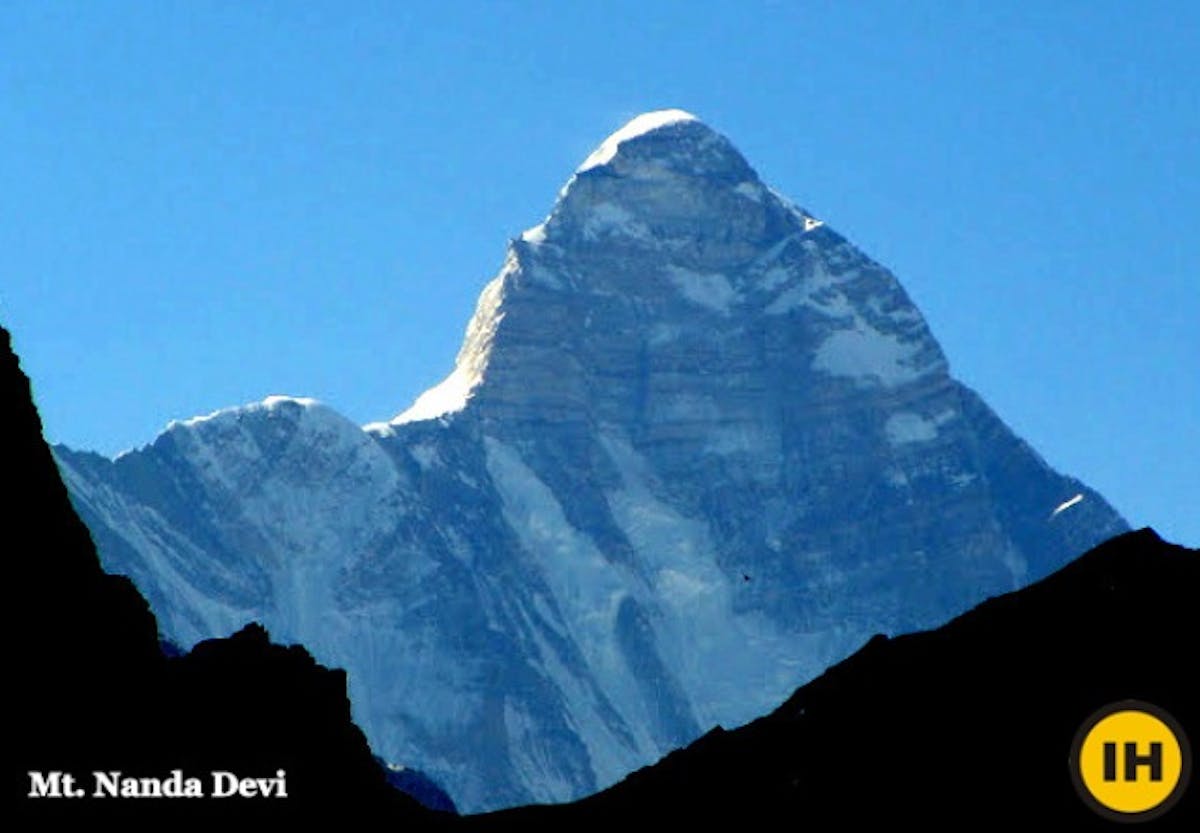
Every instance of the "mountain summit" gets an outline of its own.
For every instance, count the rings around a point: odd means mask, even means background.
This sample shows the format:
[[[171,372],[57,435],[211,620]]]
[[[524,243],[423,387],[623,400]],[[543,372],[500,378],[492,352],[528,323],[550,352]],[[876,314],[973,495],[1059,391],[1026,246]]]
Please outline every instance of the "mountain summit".
[[[676,108],[642,114],[608,137],[576,170],[577,176],[597,169],[630,180],[662,178],[668,171],[686,177],[703,177],[740,182],[748,177],[756,178],[746,161],[729,140],[710,128],[691,114]]]
[[[719,724],[736,725],[775,707],[794,689],[880,631],[894,633],[937,625],[989,596],[1024,585],[1127,527],[1100,495],[1053,470],[950,372],[941,348],[896,279],[821,221],[766,186],[728,140],[683,111],[661,111],[636,118],[601,144],[571,176],[546,219],[511,242],[501,271],[483,290],[452,373],[391,421],[359,428],[317,402],[279,397],[172,425],[150,445],[113,460],[58,447],[60,470],[109,570],[130,575],[152,604],[165,636],[185,647],[257,619],[282,641],[302,641],[321,662],[347,668],[355,717],[380,757],[427,771],[467,811],[587,795]]]
[[[811,256],[822,243],[843,243],[818,220],[762,184],[754,170],[728,140],[683,110],[662,110],[638,116],[599,145],[564,186],[549,217],[513,241],[503,270],[484,290],[453,372],[393,421],[395,425],[461,411],[469,397],[486,410],[485,400],[505,399],[508,385],[525,386],[535,369],[551,364],[556,383],[516,392],[515,398],[541,418],[548,406],[564,418],[581,418],[597,408],[629,410],[634,403],[611,401],[623,391],[595,372],[639,342],[667,354],[673,340],[688,350],[689,333],[712,348],[714,327],[745,343],[748,317],[775,320],[789,330],[795,309],[807,305],[835,324],[850,324],[817,360],[825,372],[859,378],[861,384],[890,386],[931,371],[945,371],[945,361],[919,315],[889,275],[889,307],[873,311],[874,325],[857,315],[834,284],[833,275]],[[631,340],[631,330],[645,337]],[[625,412],[620,421],[637,417]]]

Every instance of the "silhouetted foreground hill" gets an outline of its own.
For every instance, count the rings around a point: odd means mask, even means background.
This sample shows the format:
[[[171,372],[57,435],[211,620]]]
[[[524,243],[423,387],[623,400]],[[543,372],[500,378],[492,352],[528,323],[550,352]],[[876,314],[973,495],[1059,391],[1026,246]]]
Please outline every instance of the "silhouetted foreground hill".
[[[596,796],[568,805],[523,808],[460,820],[431,813],[392,789],[350,717],[343,673],[318,666],[302,648],[271,645],[264,630],[252,625],[229,639],[206,641],[185,657],[164,658],[147,604],[128,580],[102,573],[87,531],[73,511],[45,444],[26,380],[0,328],[0,429],[7,664],[5,803],[16,808],[3,817],[118,816],[158,821],[171,817],[322,818],[331,813],[411,831],[450,826],[472,829],[643,829],[650,823],[704,823],[749,830],[867,829],[862,824],[971,829],[1029,825],[1060,830],[1112,826],[1084,807],[1071,786],[1066,762],[1072,737],[1083,721],[1101,705],[1134,697],[1170,711],[1195,742],[1200,734],[1200,689],[1195,672],[1199,638],[1200,553],[1166,544],[1148,529],[1114,538],[1035,586],[988,602],[938,630],[888,640],[881,637],[797,692],[774,713],[734,732],[719,729]],[[262,779],[286,769],[288,799],[201,799],[29,798],[30,772],[72,772],[90,792],[92,771],[167,777],[173,769],[202,778],[206,792],[214,769]],[[1198,830],[1195,778],[1187,795],[1151,827]]]
[[[1200,739],[1200,614],[1200,553],[1164,543],[1149,529],[1116,537],[1040,583],[988,602],[934,631],[888,639],[876,637],[859,652],[798,691],[775,712],[736,731],[717,730],[596,796],[566,806],[517,809],[478,819],[488,827],[513,830],[572,829],[581,822],[626,830],[646,821],[685,823],[730,822],[745,830],[892,830],[903,821],[914,829],[1016,829],[1016,824],[1050,831],[1115,827],[1086,808],[1074,792],[1067,764],[1074,733],[1097,708],[1122,699],[1140,699],[1164,708],[1180,722],[1194,744]],[[1196,778],[1174,809],[1147,825],[1153,828],[1199,830]]]
[[[361,732],[350,720],[344,672],[318,666],[303,648],[272,645],[263,629],[252,625],[230,638],[201,643],[187,656],[166,659],[160,651],[155,621],[142,597],[127,579],[102,573],[89,534],[72,509],[42,436],[40,423],[6,331],[0,330],[0,427],[3,522],[6,663],[5,804],[27,823],[6,829],[33,829],[38,819],[123,816],[151,819],[220,817],[309,818],[332,810],[351,818],[378,818],[395,823],[395,829],[428,829],[437,818],[388,785]],[[283,769],[288,798],[167,799],[92,798],[93,770],[165,778],[174,770],[200,778],[206,795],[213,791],[212,771],[226,771],[248,778],[270,778]],[[32,772],[70,772],[88,795],[80,798],[28,798]]]

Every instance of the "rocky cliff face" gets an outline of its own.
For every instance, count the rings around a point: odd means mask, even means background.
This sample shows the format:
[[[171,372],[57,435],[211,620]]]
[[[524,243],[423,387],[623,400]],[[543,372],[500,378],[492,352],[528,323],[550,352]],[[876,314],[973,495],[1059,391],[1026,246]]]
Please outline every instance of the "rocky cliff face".
[[[586,795],[697,736],[713,724],[735,725],[767,710],[872,634],[933,626],[990,595],[1020,587],[1127,527],[1098,494],[1051,469],[973,393],[950,376],[945,356],[896,279],[825,224],[767,187],[727,139],[685,113],[665,111],[639,117],[609,139],[571,176],[546,220],[511,242],[502,270],[483,291],[453,373],[394,420],[360,428],[318,402],[282,397],[170,425],[152,444],[113,460],[58,447],[59,466],[108,570],[130,575],[152,603],[165,636],[185,646],[259,619],[278,637],[305,642],[319,659],[348,668],[355,716],[380,756],[428,771],[466,811]]]

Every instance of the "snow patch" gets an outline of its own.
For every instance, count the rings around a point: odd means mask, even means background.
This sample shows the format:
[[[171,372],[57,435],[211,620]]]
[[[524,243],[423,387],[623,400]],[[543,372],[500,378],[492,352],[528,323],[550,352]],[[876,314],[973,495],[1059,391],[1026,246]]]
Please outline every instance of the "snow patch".
[[[513,448],[492,437],[484,436],[485,465],[501,501],[504,519],[520,541],[523,557],[545,583],[571,639],[580,649],[594,680],[605,680],[605,693],[628,727],[634,730],[642,749],[655,749],[653,742],[637,728],[651,725],[637,682],[629,674],[626,659],[617,639],[616,622],[618,610],[635,581],[625,570],[609,561],[589,536],[572,525],[555,495]],[[595,762],[613,761],[616,751],[606,739],[607,733],[586,737],[590,755]],[[598,777],[613,778],[615,774],[608,764],[597,768]],[[564,692],[571,692],[573,674],[557,683]]]
[[[785,314],[802,306],[809,306],[827,315],[838,317],[858,315],[837,285],[840,279],[826,269],[822,262],[818,261],[813,263],[810,274],[801,281],[783,291],[763,310],[770,315]],[[766,274],[771,275],[776,270],[772,270]],[[763,286],[768,289],[772,286]]]
[[[1012,589],[1016,590],[1027,583],[1028,569],[1028,562],[1014,546],[1010,545],[1001,555],[1002,562],[1009,571],[1012,578]]]
[[[777,200],[783,208],[789,212],[800,224],[803,232],[809,232],[824,225],[824,221],[818,220],[777,190],[769,186],[763,186],[767,192]]]
[[[538,245],[546,241],[546,231],[545,222],[544,222],[522,232],[521,239],[526,242],[534,245]]]
[[[763,187],[759,184],[750,180],[738,183],[733,190],[740,195],[760,204],[763,200],[764,194]]]
[[[664,109],[639,115],[604,140],[584,161],[577,169],[577,174],[608,163],[613,159],[622,143],[670,125],[682,122],[697,121],[696,116],[680,109]]]
[[[1057,516],[1063,512],[1077,505],[1083,501],[1084,497],[1082,493],[1079,493],[1060,504],[1052,511],[1051,516],[1052,518]]]
[[[311,398],[282,395],[271,395],[264,398],[261,402],[219,409],[208,414],[196,416],[181,420],[171,420],[167,425],[167,431],[179,426],[194,428],[204,423],[226,419],[234,418],[239,415],[261,410],[273,411],[285,405],[292,404],[298,405],[306,409],[325,408],[319,401]]]
[[[890,444],[896,446],[913,443],[929,442],[938,436],[938,423],[913,412],[901,412],[891,415],[885,425],[885,433]]]
[[[261,405],[268,410],[274,410],[280,407],[292,404],[299,405],[307,409],[319,407],[320,403],[315,399],[304,397],[295,397],[283,395],[271,395],[262,400]]]
[[[614,637],[617,608],[625,594],[624,583],[591,538],[571,525],[554,493],[525,463],[516,451],[494,437],[484,437],[487,469],[502,500],[504,516],[555,596],[579,645],[609,657],[589,656],[603,667],[616,657]]]
[[[868,386],[875,384],[892,387],[920,378],[924,373],[911,365],[916,346],[902,342],[896,337],[879,332],[858,320],[853,328],[838,331],[830,335],[818,349],[812,363],[814,369],[835,376],[854,379],[858,384]]]
[[[460,365],[454,369],[449,376],[440,383],[421,394],[413,404],[393,420],[393,424],[401,424],[431,419],[460,411],[465,408],[473,387],[472,380]]]
[[[769,315],[779,315],[784,314],[809,303],[811,299],[811,292],[802,286],[794,286],[781,293],[765,308],[764,312]]]
[[[685,298],[694,303],[723,314],[728,314],[732,305],[738,300],[738,295],[725,275],[714,273],[702,273],[670,264],[664,271],[667,278]]]
[[[582,233],[585,239],[596,241],[604,236],[618,236],[642,240],[651,240],[653,236],[646,225],[635,218],[633,214],[626,209],[613,203],[601,202],[592,206],[583,224]]]
[[[551,289],[560,290],[565,287],[557,275],[539,264],[535,263],[529,266],[525,271],[532,280],[533,283]]]
[[[395,436],[396,432],[393,426],[390,422],[377,421],[371,423],[363,424],[362,429],[365,433],[379,437],[390,437]]]
[[[638,561],[654,589],[652,600],[642,600],[660,613],[654,617],[657,646],[668,668],[674,671],[690,697],[693,713],[702,726],[716,723],[720,714],[727,723],[744,721],[764,712],[786,697],[806,671],[810,673],[830,654],[829,647],[819,649],[803,635],[781,633],[774,624],[758,613],[739,615],[733,609],[733,583],[720,566],[707,522],[682,515],[649,488],[654,477],[648,463],[621,434],[604,432],[598,438],[620,473],[621,487],[605,492],[614,519],[639,556]]]
[[[413,458],[423,470],[427,471],[436,465],[441,465],[441,460],[435,445],[431,443],[421,443],[412,446],[408,449],[410,454]]]

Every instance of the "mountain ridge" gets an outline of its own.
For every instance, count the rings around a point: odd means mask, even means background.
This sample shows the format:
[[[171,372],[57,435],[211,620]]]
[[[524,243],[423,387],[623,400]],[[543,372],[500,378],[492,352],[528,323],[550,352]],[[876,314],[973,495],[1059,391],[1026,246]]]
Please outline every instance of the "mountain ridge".
[[[10,687],[3,775],[5,816],[29,829],[106,820],[164,823],[184,820],[295,820],[351,803],[365,812],[423,829],[439,829],[445,820],[389,786],[383,769],[374,762],[362,732],[351,723],[344,671],[319,666],[303,648],[272,644],[261,625],[250,625],[228,638],[202,641],[186,656],[163,654],[151,608],[128,578],[104,573],[85,526],[74,511],[42,434],[42,426],[6,329],[0,327],[0,440],[4,453],[2,513],[10,604],[4,605]],[[95,771],[165,780],[174,769],[210,781],[213,771],[231,771],[239,777],[273,777],[282,769],[291,794],[287,800],[133,800],[94,796],[90,781]],[[86,793],[78,798],[31,797],[33,772],[49,778],[54,772],[72,774]]]

